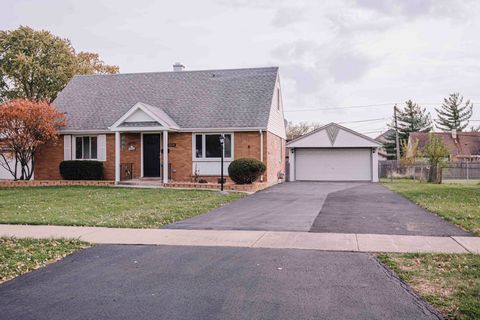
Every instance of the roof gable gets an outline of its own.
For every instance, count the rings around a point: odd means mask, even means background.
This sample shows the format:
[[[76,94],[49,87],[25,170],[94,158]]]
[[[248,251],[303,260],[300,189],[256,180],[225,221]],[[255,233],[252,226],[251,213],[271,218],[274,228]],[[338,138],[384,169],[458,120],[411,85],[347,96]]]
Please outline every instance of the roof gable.
[[[279,75],[277,73],[277,77],[274,89],[272,93],[272,100],[270,110],[270,114],[268,122],[268,130],[281,138],[286,139],[286,125],[284,115],[283,103],[282,94],[280,83]]]
[[[65,112],[68,120],[66,130],[106,130],[138,102],[158,108],[172,119],[181,129],[198,128],[244,128],[267,129],[271,109],[273,93],[278,72],[278,67],[261,68],[170,72],[105,75],[95,75],[75,76],[53,102],[59,111]]]
[[[345,148],[380,147],[381,144],[370,138],[357,132],[334,123],[330,123],[311,132],[295,139],[287,143],[287,147],[292,148]]]
[[[139,102],[133,106],[112,125],[109,129],[114,130],[120,127],[139,127],[143,125],[150,127],[155,126],[155,122],[158,127],[169,129],[178,129],[178,125],[162,110],[158,108]]]

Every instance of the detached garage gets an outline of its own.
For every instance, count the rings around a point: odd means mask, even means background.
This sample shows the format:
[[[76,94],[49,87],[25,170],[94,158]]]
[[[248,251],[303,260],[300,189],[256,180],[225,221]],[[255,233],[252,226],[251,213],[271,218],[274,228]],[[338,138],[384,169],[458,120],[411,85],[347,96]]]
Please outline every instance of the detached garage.
[[[331,123],[287,143],[287,147],[289,150],[289,161],[290,165],[289,176],[289,181],[367,181],[378,182],[378,151],[381,146],[378,142],[364,135],[334,123]]]

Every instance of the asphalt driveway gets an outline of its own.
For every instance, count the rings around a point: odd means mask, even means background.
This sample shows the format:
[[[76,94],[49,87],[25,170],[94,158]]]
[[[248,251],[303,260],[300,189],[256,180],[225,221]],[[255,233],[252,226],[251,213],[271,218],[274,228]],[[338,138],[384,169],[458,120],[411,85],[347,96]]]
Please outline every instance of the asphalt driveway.
[[[311,228],[311,232],[351,233],[366,234],[422,235],[427,236],[467,236],[472,235],[438,216],[425,210],[409,200],[377,183],[367,183],[342,190],[329,193],[329,194]]]
[[[292,182],[274,186],[237,201],[198,216],[166,226],[164,228],[181,229],[255,230],[282,231],[302,231],[336,233],[390,234],[404,235],[455,236],[471,235],[469,233],[453,225],[436,215],[425,210],[403,197],[376,183],[346,182]]]
[[[165,228],[176,229],[207,229],[230,230],[257,230],[280,231],[309,231],[314,221],[318,215],[329,193],[346,189],[359,184],[353,183],[330,183],[312,182],[304,183],[297,182],[280,184],[258,192],[252,195],[206,213],[189,219],[165,226]]]
[[[311,251],[307,250],[191,247],[129,246],[98,246],[75,253],[56,263],[0,285],[0,307],[2,320],[19,319],[27,320],[58,319],[223,319],[440,319],[439,315],[387,270],[373,257],[367,254]]]

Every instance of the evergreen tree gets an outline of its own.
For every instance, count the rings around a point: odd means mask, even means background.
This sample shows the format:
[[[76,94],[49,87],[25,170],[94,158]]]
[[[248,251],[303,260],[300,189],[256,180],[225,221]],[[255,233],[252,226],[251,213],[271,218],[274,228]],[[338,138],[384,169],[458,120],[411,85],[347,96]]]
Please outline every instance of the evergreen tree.
[[[454,93],[450,94],[448,98],[444,98],[444,102],[440,108],[435,108],[438,118],[435,122],[436,122],[438,128],[443,131],[452,131],[454,128],[458,131],[462,131],[468,127],[469,120],[473,113],[473,105],[468,99],[462,107],[463,97],[458,93]]]
[[[403,108],[397,108],[397,122],[400,144],[407,143],[410,133],[415,132],[430,132],[432,129],[432,123],[430,115],[427,111],[416,103],[410,100],[407,100]],[[394,154],[396,149],[395,140],[395,116],[393,116],[391,124],[388,126],[392,129],[387,137],[387,141],[384,146],[386,150],[391,152]]]

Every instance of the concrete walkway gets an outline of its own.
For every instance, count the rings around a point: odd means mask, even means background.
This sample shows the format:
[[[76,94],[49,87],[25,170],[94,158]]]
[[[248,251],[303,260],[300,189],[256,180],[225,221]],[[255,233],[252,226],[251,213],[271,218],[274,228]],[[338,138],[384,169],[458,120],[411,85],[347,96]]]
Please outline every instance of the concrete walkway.
[[[93,227],[47,226],[13,225],[0,225],[0,237],[37,238],[76,238],[87,242],[99,244],[134,244],[157,245],[200,246],[240,247],[261,248],[282,248],[333,251],[372,252],[413,252],[450,253],[475,253],[480,254],[480,237],[465,237],[461,236],[443,237],[399,235],[324,233],[292,232],[217,230],[184,230],[150,229],[109,228]]]

